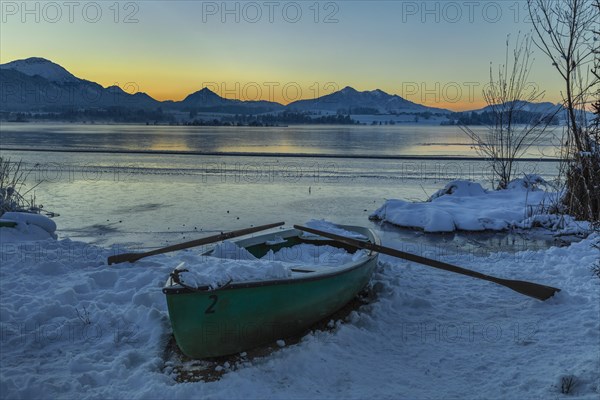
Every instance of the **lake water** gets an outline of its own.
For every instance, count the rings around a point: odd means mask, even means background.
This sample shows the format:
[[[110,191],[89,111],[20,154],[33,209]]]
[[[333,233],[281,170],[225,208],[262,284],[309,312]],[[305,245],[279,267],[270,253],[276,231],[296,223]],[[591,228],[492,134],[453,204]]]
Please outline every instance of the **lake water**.
[[[45,209],[61,214],[56,219],[61,235],[102,245],[120,244],[140,248],[149,248],[197,238],[205,234],[281,221],[291,224],[302,223],[312,218],[323,218],[340,223],[370,226],[399,240],[398,233],[368,220],[367,216],[389,198],[423,200],[452,179],[471,179],[489,185],[491,174],[486,162],[478,160],[465,135],[456,127],[395,125],[391,126],[311,126],[266,128],[228,127],[185,127],[65,124],[3,124],[1,128],[0,155],[14,161],[23,160],[23,170],[28,171],[27,189]],[[533,161],[553,152],[551,133],[542,145],[532,147],[527,155],[530,159],[518,164],[518,173],[538,173],[550,179],[556,175],[558,163]],[[420,232],[404,232],[400,239],[414,243],[423,240]],[[442,240],[465,240],[447,236]]]
[[[297,155],[368,157],[392,157],[415,156],[442,157],[477,157],[468,138],[457,126],[415,125],[371,126],[322,126],[260,127],[196,127],[174,126],[108,125],[76,124],[32,124],[2,123],[2,149],[13,148],[122,152],[162,152],[228,155],[253,154],[264,154],[284,156]],[[556,140],[552,139],[560,134],[555,130],[549,130],[538,143],[530,148],[525,157],[536,158],[553,156]],[[482,133],[486,128],[474,128]]]

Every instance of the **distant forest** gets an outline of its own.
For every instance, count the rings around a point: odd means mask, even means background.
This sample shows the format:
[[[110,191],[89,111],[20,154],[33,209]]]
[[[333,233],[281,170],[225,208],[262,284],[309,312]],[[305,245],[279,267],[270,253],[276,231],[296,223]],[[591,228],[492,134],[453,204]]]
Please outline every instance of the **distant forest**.
[[[496,113],[488,111],[478,113],[476,112],[459,112],[448,115],[448,121],[443,121],[441,125],[494,125],[498,117]],[[550,125],[559,125],[559,119],[557,115],[549,115],[539,112],[517,111],[513,113],[512,122],[518,124],[528,124],[541,121],[546,122]]]
[[[266,126],[312,124],[345,125],[360,124],[351,115],[343,113],[320,115],[308,112],[291,111],[257,114],[240,113],[219,115],[218,117],[201,115],[198,110],[187,111],[187,118],[183,120],[176,118],[176,114],[169,111],[164,111],[161,107],[151,110],[120,107],[87,109],[50,110],[43,112],[0,112],[0,120],[16,122],[45,121],[55,121],[101,123],[134,123],[152,125],[158,124],[204,126]],[[418,123],[420,119],[429,120],[433,115],[446,118],[440,125],[494,125],[497,117],[495,113],[488,111],[484,112],[460,112],[444,115],[427,112],[411,114]],[[538,112],[518,111],[513,116],[513,122],[519,124],[527,124],[539,121],[547,122],[551,125],[559,125],[558,115],[550,116]],[[367,109],[357,109],[352,111],[367,111]]]
[[[0,112],[0,119],[13,122],[47,121],[88,122],[140,123],[150,125],[158,124],[204,126],[269,126],[295,124],[336,124],[340,125],[357,124],[349,115],[336,115],[312,116],[308,113],[298,112],[285,112],[273,114],[261,114],[257,115],[245,114],[225,115],[215,118],[199,116],[197,112],[189,112],[190,121],[178,121],[173,113],[163,111],[161,107],[154,110],[137,110],[121,107],[110,107],[105,109],[92,109],[68,110],[49,112]]]
[[[143,109],[135,110],[122,107],[110,107],[105,109],[93,109],[65,110],[45,112],[4,112],[0,113],[0,118],[7,121],[18,122],[43,121],[49,120],[54,121],[81,122],[102,122],[159,124],[157,123],[176,123],[174,115],[165,112],[160,108],[153,110],[145,110]]]

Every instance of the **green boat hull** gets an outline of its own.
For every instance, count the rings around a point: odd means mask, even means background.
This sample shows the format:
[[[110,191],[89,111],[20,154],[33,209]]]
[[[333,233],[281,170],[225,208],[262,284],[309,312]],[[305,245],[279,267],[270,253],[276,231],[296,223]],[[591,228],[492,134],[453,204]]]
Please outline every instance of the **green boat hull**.
[[[377,254],[372,254],[364,262],[336,273],[304,278],[233,285],[213,291],[165,290],[170,318],[176,342],[184,354],[192,358],[207,358],[234,354],[284,338],[301,333],[314,323],[325,318],[340,309],[356,296],[368,283],[377,265]]]

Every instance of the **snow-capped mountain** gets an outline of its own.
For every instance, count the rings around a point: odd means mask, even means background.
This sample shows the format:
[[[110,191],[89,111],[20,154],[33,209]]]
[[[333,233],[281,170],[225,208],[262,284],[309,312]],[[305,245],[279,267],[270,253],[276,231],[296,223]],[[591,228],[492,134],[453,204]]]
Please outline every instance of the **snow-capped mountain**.
[[[82,80],[76,77],[61,66],[46,59],[42,58],[33,57],[28,59],[17,60],[4,64],[0,65],[0,69],[11,69],[22,73],[28,76],[39,76],[46,79],[51,82],[62,83],[76,83]]]
[[[105,88],[94,82],[76,78],[68,73],[49,74],[53,81],[37,73],[33,73],[34,69],[29,69],[27,74],[14,68],[5,68],[5,63],[0,70],[0,111],[61,111],[85,108],[83,109],[117,107],[143,109],[154,109],[160,106],[159,102],[144,93],[129,94],[115,86]],[[45,73],[60,71],[59,69],[40,71]]]
[[[238,114],[255,114],[285,110],[292,111],[309,111],[351,114],[355,115],[366,114],[430,113],[451,114],[449,110],[424,106],[378,89],[370,91],[358,91],[348,86],[337,92],[314,99],[294,101],[286,106],[275,102],[265,101],[245,101],[221,97],[207,87],[188,95],[183,101],[159,101],[142,92],[131,94],[116,86],[104,87],[94,82],[76,77],[60,65],[46,59],[33,57],[0,65],[0,111],[58,111],[68,109],[120,107],[121,108],[155,110],[160,107],[165,110],[193,111]],[[519,103],[519,110],[550,113],[560,106],[549,103]],[[487,107],[473,112],[479,113],[491,110]]]
[[[182,101],[158,101],[143,92],[131,94],[124,91],[118,86],[103,87],[97,83],[76,77],[61,66],[43,58],[29,58],[0,65],[0,111],[58,111],[68,109],[117,107],[135,109],[155,109],[159,108],[190,111],[195,110],[199,111],[206,110],[217,112],[246,113],[258,113],[281,110],[285,107],[278,103],[263,101],[243,101],[224,98],[206,88],[191,94]]]
[[[444,109],[429,107],[409,101],[397,95],[391,95],[379,89],[361,92],[348,86],[341,90],[315,99],[305,100],[300,100],[289,104],[287,108],[291,110],[306,111],[322,111],[340,112],[354,114],[360,114],[367,110],[374,110],[382,114],[391,113],[421,113],[425,112],[442,113],[450,113],[450,111]]]

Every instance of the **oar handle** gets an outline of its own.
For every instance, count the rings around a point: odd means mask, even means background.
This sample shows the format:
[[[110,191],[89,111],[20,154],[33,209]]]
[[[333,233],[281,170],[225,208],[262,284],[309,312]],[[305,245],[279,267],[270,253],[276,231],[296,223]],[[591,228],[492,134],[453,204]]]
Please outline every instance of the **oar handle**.
[[[484,274],[450,264],[394,249],[374,244],[369,242],[361,241],[311,228],[295,225],[294,228],[303,231],[326,237],[351,246],[361,249],[366,249],[393,256],[399,258],[436,268],[480,279],[496,283],[502,285],[522,294],[542,300],[545,300],[551,297],[561,289],[530,282],[504,279]]]
[[[142,258],[154,255],[166,253],[212,243],[265,230],[284,225],[286,222],[280,222],[254,227],[233,231],[182,243],[165,247],[142,253],[126,253],[108,257],[108,264],[110,265],[118,263],[128,262],[132,263]]]

